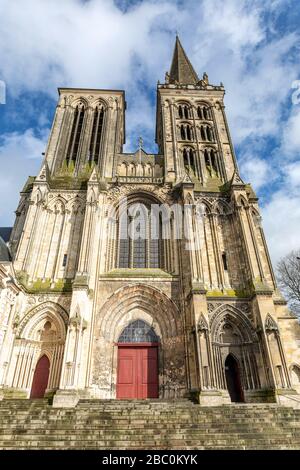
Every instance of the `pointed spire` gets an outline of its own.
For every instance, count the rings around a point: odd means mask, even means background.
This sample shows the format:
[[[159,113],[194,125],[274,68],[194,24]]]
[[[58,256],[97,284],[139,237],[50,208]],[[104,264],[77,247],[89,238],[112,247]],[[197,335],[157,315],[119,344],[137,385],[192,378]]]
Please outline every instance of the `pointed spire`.
[[[46,160],[43,161],[45,162],[43,162],[40,170],[36,178],[35,177],[35,182],[48,182],[49,180],[49,170],[48,165]]]
[[[169,83],[190,84],[195,85],[199,82],[199,78],[187,56],[183,48],[179,39],[178,35],[176,35],[176,40],[175,45],[171,67],[169,75]]]

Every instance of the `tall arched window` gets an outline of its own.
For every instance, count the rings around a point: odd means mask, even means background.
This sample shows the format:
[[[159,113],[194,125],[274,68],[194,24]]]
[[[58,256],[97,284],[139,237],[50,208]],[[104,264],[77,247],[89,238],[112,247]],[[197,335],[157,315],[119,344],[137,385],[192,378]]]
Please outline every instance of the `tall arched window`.
[[[211,116],[210,109],[206,106],[204,105],[200,106],[200,104],[197,108],[197,114],[199,119],[202,120],[211,120]]]
[[[72,128],[70,136],[67,154],[66,159],[68,164],[71,162],[75,163],[80,149],[79,148],[80,140],[83,126],[85,110],[83,104],[79,104],[81,105],[77,105],[74,112]]]
[[[119,338],[118,343],[137,343],[146,342],[155,343],[159,342],[159,339],[152,327],[142,320],[139,319],[134,321],[127,326],[122,332]]]
[[[209,112],[208,108],[204,107],[203,108],[203,115],[204,119],[209,119]]]
[[[144,204],[135,203],[128,207],[127,213],[120,214],[119,225],[119,268],[156,268],[163,267],[162,225],[160,216],[158,219],[151,217],[151,207]]]
[[[184,116],[187,120],[188,119],[190,118],[190,114],[188,106],[185,105],[184,108]]]
[[[103,129],[104,111],[102,106],[99,107],[97,106],[94,112],[94,116],[93,123],[92,132],[89,150],[89,163],[94,162],[98,165],[102,133]]]
[[[213,132],[212,130],[208,125],[206,129],[208,141],[213,141],[214,139]]]
[[[201,140],[206,141],[213,142],[214,140],[214,134],[213,129],[209,126],[203,126],[203,124],[200,128],[200,130]]]
[[[180,129],[181,137],[182,140],[186,140],[186,130],[184,125],[181,125]]]
[[[193,131],[192,127],[188,124],[183,124],[180,126],[180,130],[181,140],[187,140],[192,141],[193,139]]]
[[[212,176],[219,176],[216,154],[214,150],[212,149],[205,149],[204,151],[204,155],[205,163],[207,170],[211,177]]]
[[[184,165],[185,169],[189,172],[192,171],[195,175],[195,164],[194,153],[193,149],[189,148],[184,148],[183,151],[183,157]]]
[[[188,119],[192,118],[191,117],[190,109],[188,105],[180,104],[178,107],[178,115],[179,119],[184,119],[182,118]]]

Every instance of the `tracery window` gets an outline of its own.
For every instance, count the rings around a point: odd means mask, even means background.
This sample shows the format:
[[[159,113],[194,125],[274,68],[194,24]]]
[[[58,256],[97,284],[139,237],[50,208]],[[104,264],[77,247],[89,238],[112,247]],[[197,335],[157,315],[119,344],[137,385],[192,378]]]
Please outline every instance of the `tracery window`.
[[[204,120],[211,120],[211,114],[210,110],[207,106],[203,105],[199,105],[197,108],[197,114],[199,119]]]
[[[100,148],[103,129],[104,113],[103,106],[97,106],[94,112],[93,124],[92,129],[91,139],[89,149],[89,163],[93,162],[98,163],[99,159]]]
[[[206,168],[210,176],[219,176],[219,172],[217,162],[217,156],[215,151],[211,148],[209,149],[205,149],[204,152],[204,157]]]
[[[158,268],[163,266],[163,256],[162,227],[161,218],[156,219],[151,217],[151,208],[143,204],[132,204],[128,209],[128,213],[124,213],[120,216],[119,223],[119,268]],[[158,226],[153,226],[156,222]]]
[[[195,175],[195,157],[193,149],[189,148],[184,148],[183,151],[183,160],[185,169],[189,172],[192,171]]]
[[[190,141],[194,140],[193,131],[192,126],[191,126],[188,124],[182,124],[180,127],[180,132],[181,140],[186,140]]]
[[[203,126],[203,124],[200,128],[200,132],[201,138],[203,141],[207,141],[212,142],[214,141],[214,134],[213,129],[209,126]]]
[[[179,105],[178,108],[178,117],[181,119],[185,118],[186,119],[190,119],[191,117],[190,109],[189,106],[185,105]]]
[[[82,132],[85,113],[85,109],[83,104],[81,104],[76,106],[73,117],[73,122],[69,142],[67,154],[66,159],[67,163],[73,162],[75,164],[79,151],[79,146]]]
[[[121,334],[118,341],[120,343],[132,343],[147,342],[156,343],[160,341],[156,334],[152,327],[142,320],[135,320],[126,327]]]

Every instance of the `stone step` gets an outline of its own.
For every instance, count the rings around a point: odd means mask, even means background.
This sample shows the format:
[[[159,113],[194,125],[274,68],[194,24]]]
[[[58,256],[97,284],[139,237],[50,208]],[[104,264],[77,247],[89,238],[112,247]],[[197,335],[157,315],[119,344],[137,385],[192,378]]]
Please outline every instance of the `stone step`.
[[[81,400],[75,409],[52,408],[47,400],[10,400],[0,401],[0,449],[121,449],[273,449],[300,449],[300,410],[281,407],[275,404],[250,405],[240,404],[229,405],[222,407],[201,407],[186,400],[145,400],[124,401],[104,400]]]

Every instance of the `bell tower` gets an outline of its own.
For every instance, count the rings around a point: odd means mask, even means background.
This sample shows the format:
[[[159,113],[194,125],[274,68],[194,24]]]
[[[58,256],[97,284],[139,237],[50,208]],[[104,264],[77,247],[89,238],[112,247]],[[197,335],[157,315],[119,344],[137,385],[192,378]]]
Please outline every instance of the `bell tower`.
[[[165,156],[165,173],[167,182],[178,182],[188,175],[199,191],[203,188],[218,188],[231,179],[235,171],[238,171],[226,119],[223,100],[225,92],[222,83],[218,86],[210,84],[208,76],[205,72],[202,79],[199,78],[185,52],[177,35],[170,71],[166,73],[165,84],[158,84],[157,97],[157,120],[156,141],[160,150]]]

